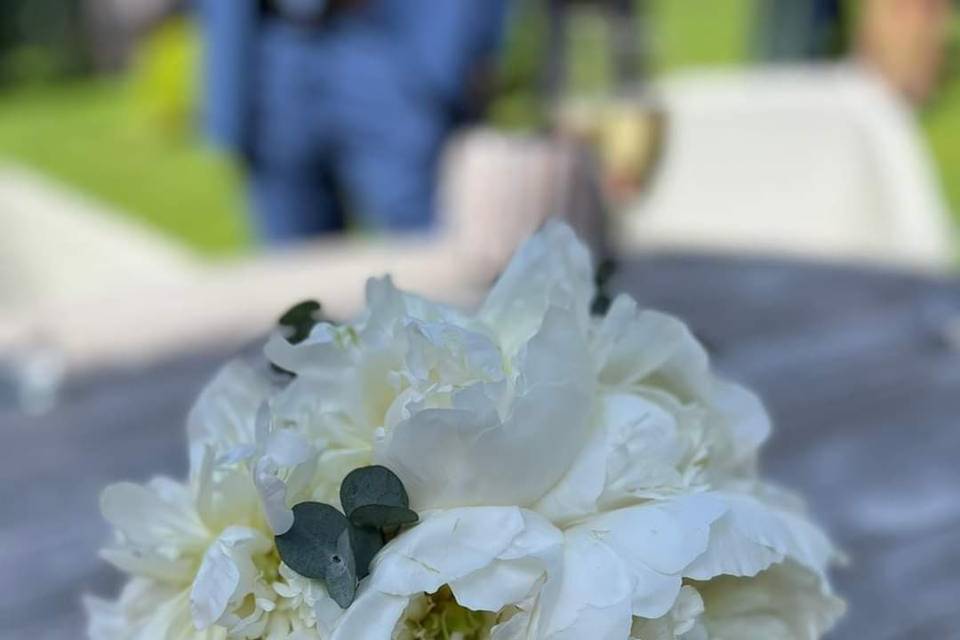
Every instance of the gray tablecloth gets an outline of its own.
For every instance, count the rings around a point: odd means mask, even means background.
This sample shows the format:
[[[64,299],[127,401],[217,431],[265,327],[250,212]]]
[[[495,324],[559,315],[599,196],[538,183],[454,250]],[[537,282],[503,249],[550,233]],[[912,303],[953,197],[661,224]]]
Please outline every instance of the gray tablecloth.
[[[657,256],[625,261],[613,285],[633,293],[642,304],[680,314],[713,351],[718,368],[759,390],[775,418],[777,430],[765,453],[765,470],[771,477],[806,494],[814,511],[850,555],[850,566],[836,573],[837,588],[850,602],[850,613],[832,637],[853,640],[960,638],[960,356],[945,335],[950,319],[960,318],[960,283],[896,274],[775,261]],[[83,618],[78,599],[82,591],[108,593],[117,588],[118,575],[95,557],[107,532],[97,513],[97,493],[104,484],[121,479],[144,480],[158,473],[182,474],[187,466],[182,421],[195,393],[228,354],[222,351],[187,358],[145,370],[106,373],[73,383],[54,412],[33,419],[8,406],[0,409],[0,638],[82,638]]]

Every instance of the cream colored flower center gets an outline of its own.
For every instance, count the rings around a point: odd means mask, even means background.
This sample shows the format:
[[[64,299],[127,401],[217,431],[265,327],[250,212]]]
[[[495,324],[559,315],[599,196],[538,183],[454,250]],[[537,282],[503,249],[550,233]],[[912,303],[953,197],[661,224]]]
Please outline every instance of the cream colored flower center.
[[[490,636],[491,629],[499,622],[502,615],[486,612],[471,611],[457,603],[450,589],[445,586],[433,594],[419,596],[412,601],[405,614],[394,633],[393,640],[487,640]]]

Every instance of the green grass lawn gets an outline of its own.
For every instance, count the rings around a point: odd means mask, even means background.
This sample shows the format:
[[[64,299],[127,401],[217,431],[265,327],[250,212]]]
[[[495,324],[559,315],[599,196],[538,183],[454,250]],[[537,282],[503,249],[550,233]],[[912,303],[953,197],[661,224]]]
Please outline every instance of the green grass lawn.
[[[694,0],[655,0],[650,3],[650,13],[654,25],[653,44],[658,70],[668,71],[680,68],[738,64],[746,61],[749,51],[753,16],[755,9],[755,0],[711,0],[707,3]]]
[[[131,107],[133,99],[128,85],[113,81],[87,81],[64,85],[28,88],[0,94],[0,160],[9,159],[31,166],[123,210],[152,227],[181,240],[205,254],[221,254],[237,251],[249,242],[235,172],[226,160],[204,149],[195,139],[143,124]]]
[[[942,186],[956,220],[960,223],[960,77],[955,77],[945,86],[935,101],[925,110],[922,118],[923,128],[936,166],[940,175]]]

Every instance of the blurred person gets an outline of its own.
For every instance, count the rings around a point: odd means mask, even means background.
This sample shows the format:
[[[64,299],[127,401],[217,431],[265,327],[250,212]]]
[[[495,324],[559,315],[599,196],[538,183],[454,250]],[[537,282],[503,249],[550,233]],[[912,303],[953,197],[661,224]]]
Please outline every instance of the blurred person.
[[[888,83],[914,104],[924,103],[937,88],[945,60],[953,7],[950,0],[865,0],[862,4],[857,46],[859,56],[886,79]]]
[[[867,0],[854,4],[840,0],[760,0],[756,37],[757,53],[762,60],[769,62],[788,62],[837,58],[851,53],[881,76],[895,90],[913,104],[923,104],[937,88],[945,59],[954,0]]]
[[[766,62],[784,62],[821,59],[836,56],[845,49],[846,21],[845,1],[841,0],[760,0],[757,4],[757,29],[755,35],[755,49],[760,59]]]
[[[347,211],[357,214],[362,225],[389,231],[423,229],[433,222],[436,167],[441,147],[452,129],[475,114],[474,87],[499,44],[508,0],[199,0],[206,41],[206,124],[214,141],[243,157],[248,172],[251,202],[258,234],[270,244],[345,229]]]

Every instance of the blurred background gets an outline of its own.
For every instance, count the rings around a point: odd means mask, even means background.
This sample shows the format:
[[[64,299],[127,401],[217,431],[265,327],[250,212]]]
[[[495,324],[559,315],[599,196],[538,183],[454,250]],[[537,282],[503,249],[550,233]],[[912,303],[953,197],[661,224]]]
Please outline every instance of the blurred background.
[[[781,426],[770,453],[773,476],[804,490],[852,554],[855,568],[841,580],[854,612],[838,638],[945,638],[960,628],[954,604],[960,591],[960,499],[953,459],[960,450],[960,287],[956,279],[960,214],[960,3],[945,0],[5,0],[0,5],[0,435],[9,454],[0,469],[3,534],[13,550],[76,549],[72,561],[50,550],[43,578],[0,608],[0,637],[76,637],[78,589],[110,589],[116,579],[93,558],[104,531],[96,517],[96,492],[107,481],[184,469],[180,424],[192,397],[219,363],[264,335],[286,307],[303,298],[319,298],[330,317],[345,317],[360,308],[365,278],[391,272],[401,286],[467,306],[482,296],[519,242],[552,215],[568,220],[615,271],[610,286],[684,317],[713,351],[720,369],[759,388]],[[21,575],[20,555],[0,555],[0,574]],[[899,602],[923,595],[910,615],[894,613]],[[37,615],[50,601],[61,604],[56,615]]]
[[[446,4],[392,0],[7,0],[0,12],[0,345],[7,353],[42,343],[61,353],[64,368],[148,357],[215,336],[233,339],[254,335],[278,304],[298,293],[307,272],[319,280],[335,266],[363,276],[410,257],[411,285],[464,291],[467,284],[487,285],[519,240],[550,214],[567,217],[596,244],[613,252],[666,247],[876,263],[943,271],[955,265],[955,213],[960,207],[960,19],[950,0],[720,0],[703,5],[684,1],[457,0]],[[347,313],[357,302],[357,278],[321,292],[333,311]],[[165,292],[157,309],[127,303],[146,291]],[[274,296],[253,309],[247,291],[259,286]],[[292,271],[298,283],[256,285]],[[452,273],[430,267],[460,253]],[[191,310],[163,313],[171,296]],[[219,311],[204,310],[211,298],[224,300]]]

